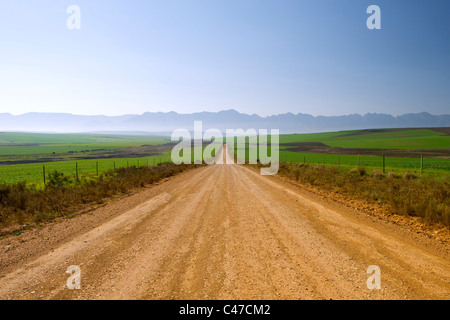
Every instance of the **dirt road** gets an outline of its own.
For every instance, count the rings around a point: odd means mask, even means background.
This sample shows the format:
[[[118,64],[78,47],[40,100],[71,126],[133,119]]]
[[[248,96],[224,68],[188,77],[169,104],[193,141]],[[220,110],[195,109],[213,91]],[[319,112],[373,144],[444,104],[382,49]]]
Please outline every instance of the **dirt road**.
[[[242,166],[218,164],[189,171],[132,196],[111,202],[88,215],[83,215],[24,235],[18,240],[9,238],[0,241],[0,299],[366,299],[450,299],[450,263],[447,247],[440,249],[409,236],[408,232],[324,199],[272,176],[261,176],[257,171]],[[66,285],[69,274],[65,273],[69,265],[79,266],[81,273],[81,289],[69,290]],[[367,267],[377,265],[381,272],[381,290],[367,288]]]

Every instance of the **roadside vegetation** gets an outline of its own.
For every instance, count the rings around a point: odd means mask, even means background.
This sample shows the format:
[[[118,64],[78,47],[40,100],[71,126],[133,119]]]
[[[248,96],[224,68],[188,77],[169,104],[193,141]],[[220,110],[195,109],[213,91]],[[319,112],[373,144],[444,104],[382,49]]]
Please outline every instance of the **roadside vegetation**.
[[[450,149],[446,149],[448,154],[447,158],[431,158],[424,155],[422,161],[420,156],[412,157],[385,156],[383,161],[383,155],[374,155],[342,154],[308,153],[284,151],[283,149],[279,152],[281,161],[292,163],[300,163],[312,165],[321,165],[327,167],[331,166],[349,170],[356,167],[362,167],[371,172],[372,170],[383,171],[383,165],[385,173],[394,172],[398,174],[402,174],[406,171],[419,175],[422,171],[424,175],[439,177],[450,174]]]
[[[48,221],[58,217],[69,216],[75,213],[85,205],[102,203],[111,196],[125,194],[136,188],[143,187],[200,165],[175,165],[171,163],[165,163],[155,166],[134,166],[127,168],[120,168],[102,173],[99,177],[87,176],[78,179],[55,170],[48,173],[45,187],[37,189],[36,185],[23,182],[6,185],[0,185],[0,236],[4,233],[8,226],[17,225],[23,226]]]
[[[342,194],[354,199],[359,199],[380,204],[392,214],[421,217],[425,221],[431,224],[436,223],[441,223],[450,228],[450,176],[446,175],[438,178],[429,176],[420,177],[410,172],[405,171],[402,175],[390,172],[386,174],[376,170],[369,171],[362,167],[351,169],[339,169],[335,167],[325,167],[321,165],[312,166],[307,164],[281,162],[278,174],[289,178],[302,184],[316,187],[334,193]]]
[[[101,174],[118,168],[122,168],[145,165],[153,166],[170,161],[170,152],[164,152],[164,153],[142,157],[107,158],[91,159],[82,159],[66,161],[56,161],[37,163],[31,163],[4,165],[0,165],[0,184],[12,184],[25,181],[28,183],[36,184],[37,187],[43,187],[43,167],[47,173],[56,170],[63,173],[67,176],[75,176],[78,170],[79,176],[88,175],[96,175],[97,171]]]

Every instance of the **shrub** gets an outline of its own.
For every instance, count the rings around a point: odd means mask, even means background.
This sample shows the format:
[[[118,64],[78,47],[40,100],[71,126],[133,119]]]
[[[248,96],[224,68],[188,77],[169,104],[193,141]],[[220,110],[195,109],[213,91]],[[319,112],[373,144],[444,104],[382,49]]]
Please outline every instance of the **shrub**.
[[[48,175],[48,179],[47,186],[51,188],[59,188],[68,183],[69,182],[69,178],[64,175],[65,174],[56,170],[54,171],[49,173]]]
[[[360,167],[358,170],[358,171],[360,175],[361,176],[365,176],[366,174],[366,169],[364,167]]]

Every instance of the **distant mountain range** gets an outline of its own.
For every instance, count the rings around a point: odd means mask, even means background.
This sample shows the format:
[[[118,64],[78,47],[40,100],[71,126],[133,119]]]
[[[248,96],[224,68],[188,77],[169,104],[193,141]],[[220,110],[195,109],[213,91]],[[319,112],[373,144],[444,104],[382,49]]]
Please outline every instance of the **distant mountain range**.
[[[255,114],[251,115],[240,113],[234,110],[226,110],[218,112],[203,112],[188,114],[181,114],[174,112],[165,113],[161,112],[152,113],[148,112],[141,115],[105,116],[89,116],[60,113],[28,113],[16,116],[6,113],[0,113],[0,131],[54,132],[124,132],[169,133],[178,128],[193,130],[194,121],[202,121],[204,130],[211,128],[216,128],[221,130],[230,129],[279,129],[281,133],[302,133],[336,131],[360,129],[434,127],[450,127],[450,115],[432,115],[426,112],[396,116],[385,114],[370,113],[363,115],[355,114],[339,116],[314,116],[300,113],[296,114],[289,113],[262,117]]]

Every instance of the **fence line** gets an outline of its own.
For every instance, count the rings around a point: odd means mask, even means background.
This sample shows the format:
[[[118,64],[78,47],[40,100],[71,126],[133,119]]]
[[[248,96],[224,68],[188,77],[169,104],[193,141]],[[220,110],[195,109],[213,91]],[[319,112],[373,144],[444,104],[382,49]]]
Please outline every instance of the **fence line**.
[[[422,175],[425,173],[450,173],[450,159],[426,158],[423,154],[414,158],[410,157],[387,156],[384,154],[369,156],[363,156],[359,154],[352,155],[340,154],[320,154],[285,151],[280,150],[279,161],[291,163],[306,164],[314,166],[318,165],[329,166],[334,166],[340,168],[365,168],[382,171],[384,174],[387,170],[398,171],[410,171]],[[246,159],[248,159],[248,155],[246,152]],[[237,151],[235,153],[237,157]]]
[[[101,166],[97,160],[95,163],[95,167],[94,171],[90,170],[92,166],[87,165],[83,167],[77,162],[74,163],[75,169],[75,176],[77,181],[79,181],[81,176],[86,175],[90,175],[88,174],[99,176],[99,173],[105,172],[112,169],[110,166],[104,165],[105,170],[101,171]],[[46,183],[46,175],[51,173],[52,171],[56,171],[64,173],[65,170],[55,168],[51,165],[43,165],[43,178],[44,186]],[[126,160],[126,165],[124,160],[121,166],[119,161],[119,165],[116,166],[116,161],[112,161],[112,166],[113,170],[121,168],[130,168],[130,160]],[[167,162],[167,157],[158,157],[153,159],[153,167]],[[142,167],[138,158],[135,163],[131,162],[131,167]],[[83,168],[87,167],[89,168],[87,172],[83,174]],[[148,158],[146,160],[146,166],[150,167]],[[53,167],[50,171],[48,167],[49,167]]]
[[[318,154],[306,154],[301,153],[293,154],[280,154],[280,162],[299,163],[314,165],[345,167],[356,167],[358,170],[363,167],[378,168],[384,173],[386,173],[386,167],[396,170],[413,170],[418,172],[422,175],[428,170],[434,170],[450,171],[450,159],[445,159],[425,158],[423,154],[417,158],[407,157],[388,157],[383,154],[379,156],[361,156],[360,154],[354,155],[346,155],[324,154],[322,160],[317,161]]]

